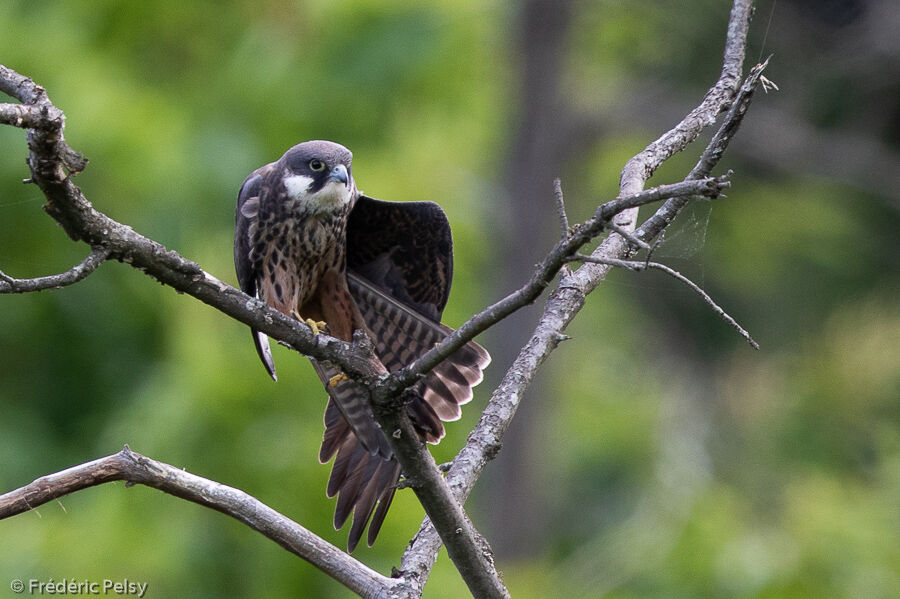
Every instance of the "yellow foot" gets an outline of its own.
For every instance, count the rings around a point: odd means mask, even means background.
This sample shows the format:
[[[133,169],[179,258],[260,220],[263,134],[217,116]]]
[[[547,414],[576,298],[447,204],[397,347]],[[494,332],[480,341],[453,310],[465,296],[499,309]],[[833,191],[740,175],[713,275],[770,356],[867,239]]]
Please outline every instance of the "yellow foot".
[[[345,381],[349,379],[345,373],[342,372],[338,374],[333,376],[329,379],[329,386],[333,388],[337,386],[340,382]]]
[[[308,318],[304,318],[295,310],[291,310],[291,316],[300,321],[308,325],[312,331],[313,335],[318,335],[320,332],[325,330],[327,323],[323,321],[316,321],[312,319]]]

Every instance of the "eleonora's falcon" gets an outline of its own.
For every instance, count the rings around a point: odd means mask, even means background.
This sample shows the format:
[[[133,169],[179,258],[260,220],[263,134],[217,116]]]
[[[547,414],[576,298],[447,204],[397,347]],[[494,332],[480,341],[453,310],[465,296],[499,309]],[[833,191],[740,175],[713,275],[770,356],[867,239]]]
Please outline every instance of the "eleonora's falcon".
[[[348,342],[357,328],[365,331],[373,342],[380,369],[395,371],[424,354],[452,330],[439,322],[449,294],[452,272],[452,244],[449,223],[440,206],[433,202],[386,202],[367,197],[358,191],[352,176],[350,150],[330,141],[308,141],[292,147],[278,160],[251,172],[240,189],[236,211],[235,264],[241,289],[283,313],[304,321],[316,332],[325,326],[328,334]],[[328,497],[338,496],[333,525],[339,530],[354,511],[347,550],[354,551],[371,516],[366,542],[372,546],[392,500],[401,471],[386,436],[375,421],[364,390],[332,366],[311,361],[329,396],[324,418],[326,428],[318,459],[324,463],[336,455],[327,488]],[[406,409],[421,439],[436,444],[445,434],[443,422],[460,418],[460,405],[472,399],[472,387],[480,382],[491,357],[479,344],[468,342],[407,391]],[[256,349],[272,379],[276,377],[267,335],[253,329],[252,334]]]

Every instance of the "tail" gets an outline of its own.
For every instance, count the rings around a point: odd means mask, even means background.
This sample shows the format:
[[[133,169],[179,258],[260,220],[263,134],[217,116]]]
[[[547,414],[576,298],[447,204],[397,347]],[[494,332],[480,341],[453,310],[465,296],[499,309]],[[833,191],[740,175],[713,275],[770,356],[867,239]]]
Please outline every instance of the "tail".
[[[328,381],[336,371],[318,363],[313,363],[330,396],[325,415],[325,431],[319,459],[324,463],[335,457],[327,491],[329,497],[338,496],[334,519],[335,529],[341,528],[353,511],[353,520],[347,548],[351,553],[357,545],[368,522],[367,544],[372,545],[381,527],[393,497],[401,472],[383,431],[377,429],[365,391],[349,380],[332,387]],[[350,290],[371,333],[376,354],[388,371],[397,370],[423,355],[450,333],[451,329],[422,315],[383,293],[362,279],[351,275],[349,279]],[[473,398],[472,388],[483,379],[483,370],[491,362],[488,352],[476,342],[469,342],[437,366],[409,390],[408,413],[421,439],[436,444],[445,434],[443,422],[459,419],[462,406]],[[337,404],[364,406],[365,414],[344,414]]]

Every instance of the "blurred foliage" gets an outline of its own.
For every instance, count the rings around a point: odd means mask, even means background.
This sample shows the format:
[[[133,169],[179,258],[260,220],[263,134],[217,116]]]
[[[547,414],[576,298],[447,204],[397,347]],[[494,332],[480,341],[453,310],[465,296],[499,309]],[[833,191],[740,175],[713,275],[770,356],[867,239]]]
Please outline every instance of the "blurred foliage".
[[[897,191],[879,194],[805,172],[777,173],[731,154],[722,166],[737,171],[729,198],[714,204],[700,252],[670,262],[700,282],[761,341],[762,351],[753,353],[688,290],[660,275],[615,272],[590,300],[542,375],[545,422],[529,456],[533,478],[503,492],[535,494],[544,506],[541,538],[515,555],[498,559],[515,597],[900,597],[900,292]],[[67,140],[92,161],[76,180],[96,207],[234,283],[231,246],[234,198],[244,175],[302,139],[331,138],[355,150],[354,176],[367,193],[386,200],[440,200],[451,220],[456,244],[456,283],[444,320],[453,326],[506,290],[493,288],[492,237],[505,228],[501,178],[516,98],[515,3],[438,0],[424,3],[366,0],[218,3],[20,2],[0,4],[0,62],[35,79],[67,115]],[[46,473],[117,451],[124,443],[150,456],[247,491],[341,547],[347,534],[331,530],[332,501],[323,496],[329,468],[316,463],[325,395],[306,361],[278,347],[279,384],[269,383],[243,326],[114,262],[66,290],[0,297],[0,490],[10,490]],[[349,594],[319,572],[233,520],[143,487],[114,484],[93,488],[0,523],[0,583],[16,578],[122,579],[150,582],[148,597],[341,597]],[[580,3],[568,43],[563,93],[575,109],[603,113],[627,102],[643,78],[696,102],[718,72],[728,3],[700,0],[678,3]],[[20,278],[58,272],[81,260],[87,249],[67,239],[42,212],[40,191],[18,182],[26,176],[24,132],[3,126],[0,133],[0,269]],[[618,168],[660,131],[624,120],[562,174],[572,221],[586,217],[597,202],[615,195]],[[389,572],[421,520],[422,510],[409,490],[399,493],[376,546],[355,554],[378,571]],[[819,81],[829,92],[805,97],[798,118],[823,127],[853,120],[854,99]],[[771,75],[790,99],[799,91],[779,77],[815,37],[796,36],[791,45],[773,36],[765,49],[777,52]],[[487,383],[435,453],[439,462],[452,457],[490,392]],[[467,591],[443,552],[425,596],[457,598]],[[689,151],[657,174],[654,183],[677,179],[697,156]],[[475,496],[471,506],[474,521],[487,530],[498,509]],[[753,51],[759,53],[764,19],[756,19]],[[777,99],[760,95],[743,127],[752,128],[755,107]],[[512,458],[502,453],[482,483]]]

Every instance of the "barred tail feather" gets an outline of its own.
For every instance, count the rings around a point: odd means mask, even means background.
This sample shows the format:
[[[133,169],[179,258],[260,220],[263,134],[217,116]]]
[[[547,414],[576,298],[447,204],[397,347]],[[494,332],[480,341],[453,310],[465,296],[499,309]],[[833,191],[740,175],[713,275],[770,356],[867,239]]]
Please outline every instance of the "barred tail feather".
[[[311,359],[315,370],[330,396],[329,409],[333,405],[366,450],[373,454],[378,454],[388,458],[393,454],[388,442],[375,420],[368,402],[366,392],[354,382],[347,380],[339,382],[336,386],[331,386],[330,381],[334,376],[339,375],[341,371]]]
[[[348,540],[348,551],[353,552],[369,522],[367,542],[370,547],[377,536],[393,498],[400,475],[400,467],[396,459],[369,454],[358,440],[333,400],[329,400],[325,415],[326,431],[319,457],[323,464],[336,455],[326,492],[328,497],[338,496],[333,522],[335,529],[340,529],[346,522],[352,511],[353,521]]]

